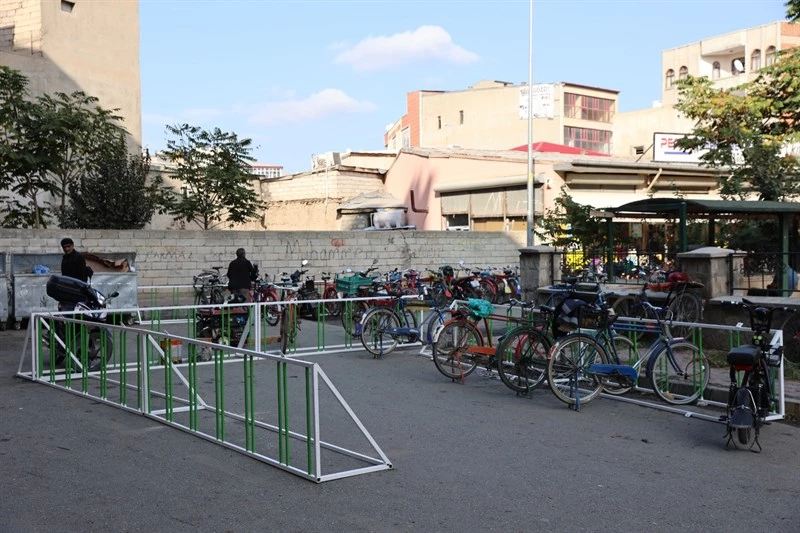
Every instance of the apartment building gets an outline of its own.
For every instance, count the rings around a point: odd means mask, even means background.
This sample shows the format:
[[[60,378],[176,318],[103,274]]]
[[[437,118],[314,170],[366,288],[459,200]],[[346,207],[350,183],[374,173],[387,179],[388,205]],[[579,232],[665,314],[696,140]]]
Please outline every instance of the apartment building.
[[[284,166],[264,163],[255,162],[251,164],[252,169],[251,173],[262,178],[271,179],[278,178],[283,176]]]
[[[732,32],[662,51],[662,87],[661,100],[655,103],[653,108],[617,114],[614,124],[614,143],[612,153],[620,156],[641,155],[652,160],[670,160],[658,146],[692,131],[694,124],[673,108],[680,98],[676,82],[688,76],[707,76],[719,89],[729,89],[755,79],[760,69],[775,62],[778,51],[800,46],[800,25],[779,21],[773,23]],[[672,151],[671,155],[685,162],[689,156]]]
[[[528,143],[528,88],[526,84],[517,85],[501,81],[482,81],[462,91],[418,91],[407,93],[407,113],[389,127],[383,137],[386,149],[397,150],[404,148],[456,148],[490,150],[506,150]],[[533,128],[535,141],[564,145],[609,154],[613,145],[613,124],[617,108],[618,91],[567,83],[533,85]]]
[[[21,71],[29,80],[29,89],[34,96],[46,93],[82,91],[99,99],[101,107],[118,110],[130,135],[131,152],[138,152],[142,143],[138,0],[113,1],[79,0],[0,0],[0,64]]]

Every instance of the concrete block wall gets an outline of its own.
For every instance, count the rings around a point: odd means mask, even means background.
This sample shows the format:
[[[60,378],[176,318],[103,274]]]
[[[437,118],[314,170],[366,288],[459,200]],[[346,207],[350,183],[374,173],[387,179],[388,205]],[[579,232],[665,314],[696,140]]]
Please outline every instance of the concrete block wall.
[[[262,198],[268,202],[305,201],[311,199],[329,198],[338,201],[345,201],[364,193],[383,189],[383,181],[376,175],[353,175],[352,173],[342,172],[335,170],[328,170],[327,177],[325,172],[294,176],[289,178],[269,180],[262,180],[261,184]]]
[[[310,274],[325,271],[337,272],[347,268],[358,270],[368,268],[376,258],[378,268],[385,271],[394,268],[435,268],[444,263],[455,264],[461,259],[469,266],[501,266],[519,264],[519,249],[525,244],[525,232],[442,232],[420,231],[348,232],[196,231],[100,230],[22,230],[0,229],[0,251],[10,254],[21,253],[61,253],[60,241],[65,235],[73,238],[79,251],[95,253],[136,253],[135,264],[139,286],[156,285],[191,285],[193,275],[211,266],[222,266],[224,270],[235,255],[236,248],[245,247],[249,260],[258,264],[262,273],[273,275],[299,268],[302,259],[308,259]]]
[[[24,51],[30,53],[42,53],[42,23],[41,0],[0,0],[0,50],[9,51]]]

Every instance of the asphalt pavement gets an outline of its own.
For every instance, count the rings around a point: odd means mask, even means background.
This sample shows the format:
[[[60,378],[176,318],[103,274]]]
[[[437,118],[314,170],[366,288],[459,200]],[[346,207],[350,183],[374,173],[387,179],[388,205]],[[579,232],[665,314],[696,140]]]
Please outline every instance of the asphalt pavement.
[[[455,531],[652,532],[689,530],[798,532],[800,528],[800,427],[775,422],[762,431],[762,454],[724,449],[724,425],[601,398],[574,413],[545,389],[521,398],[479,370],[462,384],[445,379],[415,347],[398,351],[378,360],[363,352],[314,356],[392,462],[395,469],[316,484],[152,420],[72,394],[15,377],[25,331],[0,332],[0,532],[189,531],[229,532],[276,531],[328,532],[395,531]]]

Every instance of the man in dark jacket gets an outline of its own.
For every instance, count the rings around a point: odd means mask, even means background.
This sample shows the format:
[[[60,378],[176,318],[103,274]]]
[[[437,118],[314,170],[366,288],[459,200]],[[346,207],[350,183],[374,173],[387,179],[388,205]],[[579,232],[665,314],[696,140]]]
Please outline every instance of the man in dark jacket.
[[[90,270],[87,266],[85,260],[80,253],[74,249],[74,241],[70,238],[64,238],[61,242],[62,249],[64,253],[61,264],[61,274],[70,277],[86,282],[91,275]]]
[[[251,285],[256,275],[255,269],[252,264],[245,256],[245,248],[240,248],[236,250],[237,258],[229,264],[227,275],[229,281],[228,288],[233,295],[239,294],[248,302],[252,301],[251,289]]]

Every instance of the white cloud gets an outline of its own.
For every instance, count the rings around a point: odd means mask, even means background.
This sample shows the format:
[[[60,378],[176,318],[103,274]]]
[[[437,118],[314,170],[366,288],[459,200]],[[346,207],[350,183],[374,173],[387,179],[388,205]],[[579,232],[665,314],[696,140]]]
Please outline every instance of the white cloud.
[[[422,26],[413,31],[408,31],[387,36],[369,36],[354,46],[347,48],[335,57],[334,63],[351,65],[354,69],[359,71],[376,70],[422,60],[435,59],[457,64],[468,64],[478,60],[478,55],[453,43],[451,35],[440,26]]]
[[[319,119],[335,114],[348,113],[362,113],[377,110],[377,105],[367,101],[359,101],[355,99],[338,89],[327,88],[310,96],[303,100],[289,100],[277,102],[271,102],[258,107],[250,118],[250,122],[256,124],[262,124],[295,123]]]

